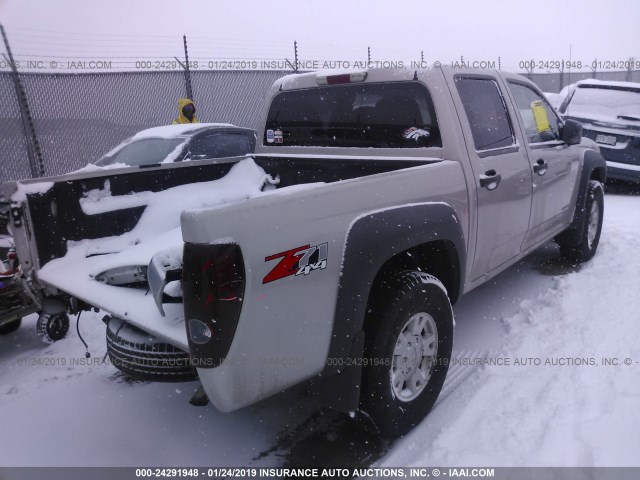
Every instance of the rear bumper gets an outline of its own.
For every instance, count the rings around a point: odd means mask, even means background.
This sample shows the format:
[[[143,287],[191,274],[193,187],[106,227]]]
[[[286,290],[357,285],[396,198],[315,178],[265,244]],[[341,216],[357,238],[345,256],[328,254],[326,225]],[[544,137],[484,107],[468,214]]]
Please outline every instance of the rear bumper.
[[[640,133],[634,130],[622,130],[615,128],[611,128],[590,126],[583,129],[583,135],[595,141],[598,135],[604,135],[613,136],[618,140],[614,147],[597,142],[601,154],[605,159],[607,163],[607,177],[625,181],[636,182],[640,182]]]
[[[640,165],[633,165],[615,162],[607,160],[607,177],[613,179],[621,180],[631,182],[640,183]]]

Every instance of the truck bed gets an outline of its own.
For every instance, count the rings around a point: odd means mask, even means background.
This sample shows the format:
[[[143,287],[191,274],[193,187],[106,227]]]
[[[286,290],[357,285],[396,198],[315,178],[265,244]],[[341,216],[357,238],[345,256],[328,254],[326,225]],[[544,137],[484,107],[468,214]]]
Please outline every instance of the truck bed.
[[[241,160],[179,168],[163,167],[112,172],[105,171],[38,180],[45,185],[52,183],[40,193],[28,193],[23,207],[25,227],[19,229],[16,236],[20,258],[33,258],[35,278],[50,293],[61,291],[129,322],[181,348],[187,349],[181,305],[167,305],[167,317],[162,317],[147,289],[108,285],[94,280],[98,274],[112,268],[135,265],[146,267],[154,254],[168,248],[181,247],[180,214],[183,210],[242,202],[246,199],[274,192],[263,191],[263,185],[276,183],[277,194],[293,193],[308,184],[327,184],[394,171],[440,161],[436,159],[367,159],[320,157],[257,156]],[[20,186],[7,184],[4,191],[15,192]]]

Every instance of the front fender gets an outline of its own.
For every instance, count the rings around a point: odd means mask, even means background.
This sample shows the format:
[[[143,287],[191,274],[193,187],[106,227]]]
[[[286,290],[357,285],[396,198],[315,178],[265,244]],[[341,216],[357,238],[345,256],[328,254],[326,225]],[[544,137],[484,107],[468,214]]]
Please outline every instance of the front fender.
[[[559,244],[568,246],[579,244],[584,227],[585,218],[584,211],[588,189],[589,182],[593,177],[603,183],[606,181],[606,162],[600,153],[595,150],[587,149],[584,152],[582,169],[578,183],[578,190],[574,215],[571,223],[568,229],[555,237],[555,239]]]

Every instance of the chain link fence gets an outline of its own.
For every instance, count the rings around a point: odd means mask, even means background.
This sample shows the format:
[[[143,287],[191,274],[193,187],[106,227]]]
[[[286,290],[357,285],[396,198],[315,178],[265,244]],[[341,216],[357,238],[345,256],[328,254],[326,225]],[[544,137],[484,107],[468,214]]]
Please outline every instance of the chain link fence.
[[[30,178],[31,172],[27,152],[27,148],[14,86],[10,76],[6,74],[0,74],[0,96],[3,100],[0,104],[0,183],[13,179]]]
[[[63,74],[21,73],[20,77],[25,90],[41,149],[47,176],[62,174],[80,168],[97,159],[123,140],[141,130],[156,126],[170,124],[177,115],[177,99],[185,95],[185,77],[182,71],[138,72]],[[195,71],[190,73],[199,121],[207,122],[223,122],[256,129],[259,124],[266,93],[275,80],[291,71]],[[24,133],[12,79],[9,73],[0,73],[0,93],[4,101],[0,103],[0,183],[31,177]],[[557,93],[560,86],[593,76],[590,72],[536,73],[528,75],[543,91]],[[640,71],[626,72],[598,72],[596,78],[604,80],[629,80],[640,82]]]
[[[178,114],[177,99],[185,95],[185,78],[183,72],[133,72],[127,73],[52,74],[21,74],[20,77],[26,93],[45,164],[45,176],[58,175],[80,168],[97,159],[126,138],[141,130],[156,126],[171,124]],[[274,71],[203,71],[190,73],[198,116],[200,122],[222,122],[257,129],[266,93],[276,79],[290,72]],[[0,183],[31,177],[29,163],[19,110],[10,74],[0,72],[0,92],[5,101],[0,103]]]

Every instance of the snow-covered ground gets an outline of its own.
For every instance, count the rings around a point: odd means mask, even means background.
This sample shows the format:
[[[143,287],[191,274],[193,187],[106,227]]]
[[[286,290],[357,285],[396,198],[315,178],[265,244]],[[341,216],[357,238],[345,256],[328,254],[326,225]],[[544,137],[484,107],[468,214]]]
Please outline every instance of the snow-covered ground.
[[[640,295],[636,294],[640,286],[640,196],[608,194],[601,247],[593,261],[577,269],[559,262],[554,244],[548,244],[489,283],[466,295],[454,308],[457,322],[454,356],[459,360],[510,361],[510,365],[479,366],[453,365],[441,396],[432,413],[407,436],[389,445],[365,434],[356,433],[342,417],[316,413],[317,407],[310,399],[301,400],[299,391],[288,392],[238,412],[223,414],[210,407],[193,407],[187,402],[198,384],[155,384],[130,382],[107,363],[101,363],[106,350],[101,314],[84,312],[79,326],[92,355],[88,361],[74,327],[64,341],[45,346],[35,334],[35,316],[27,317],[18,331],[0,339],[0,466],[42,465],[255,466],[305,463],[320,466],[356,456],[361,464],[403,465],[525,465],[640,466]],[[545,361],[571,363],[575,357],[587,365],[544,365]],[[602,365],[604,358],[616,358],[619,365]],[[516,359],[529,364],[515,366]],[[530,364],[540,358],[541,365]]]

